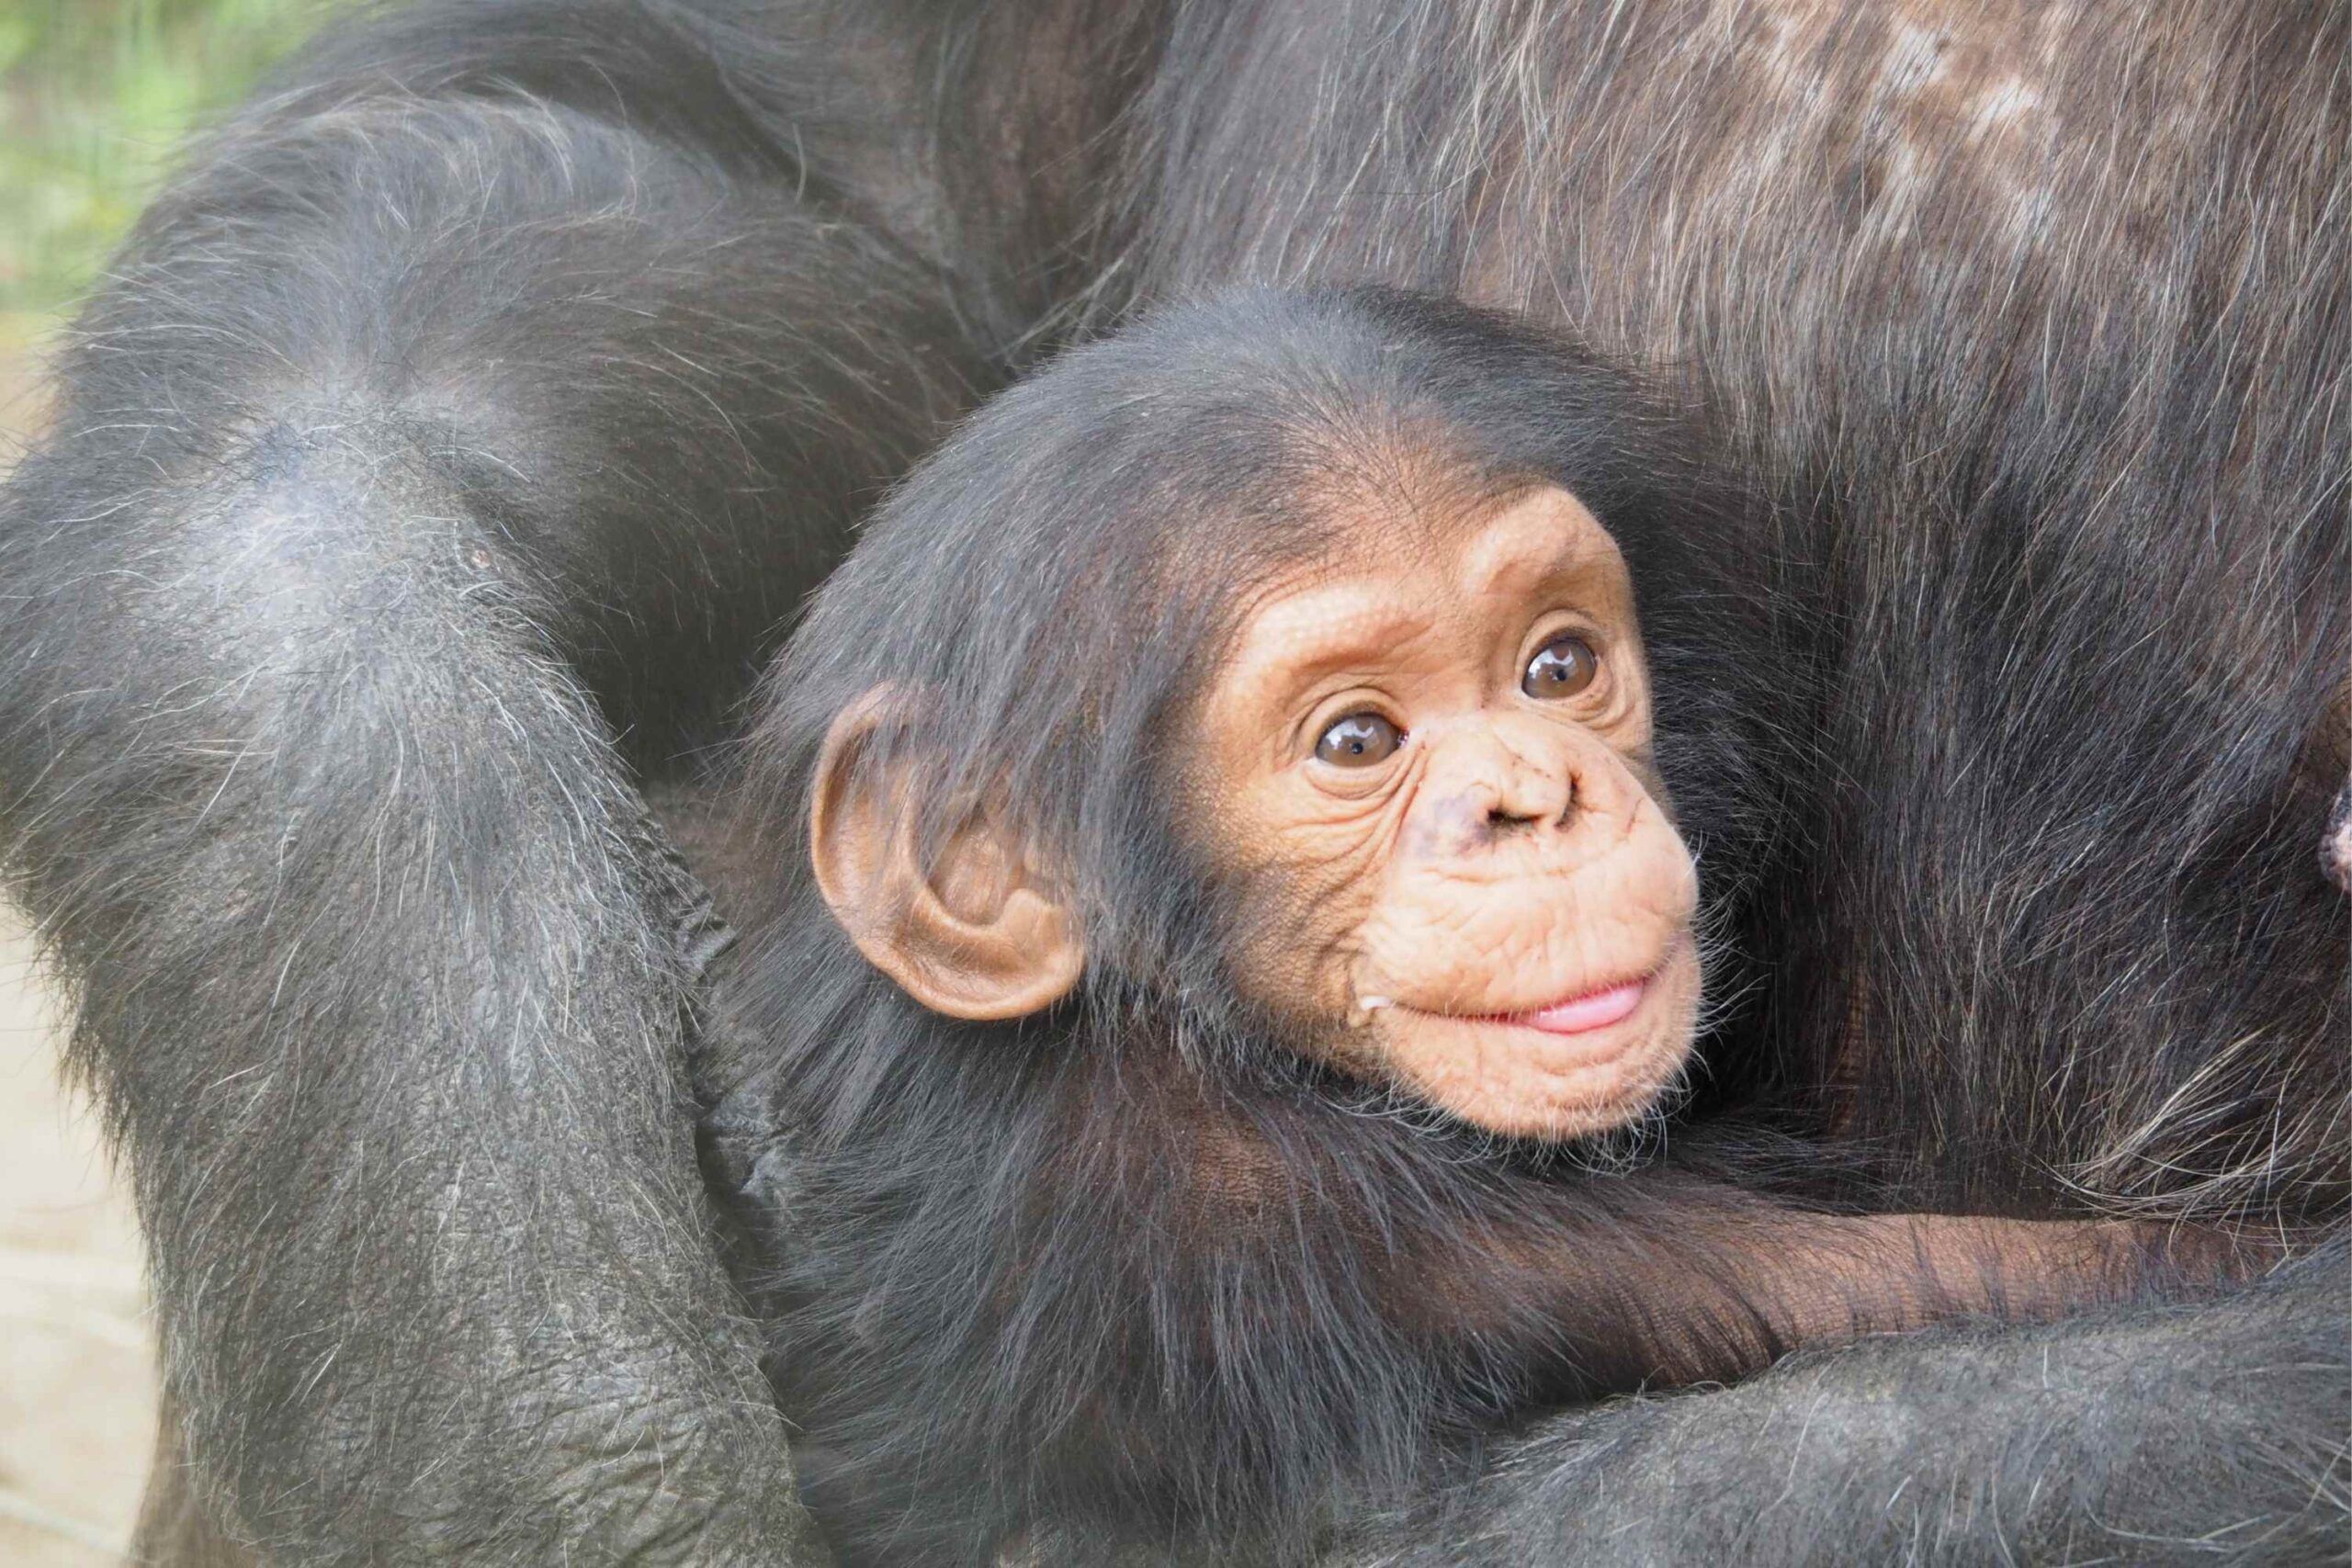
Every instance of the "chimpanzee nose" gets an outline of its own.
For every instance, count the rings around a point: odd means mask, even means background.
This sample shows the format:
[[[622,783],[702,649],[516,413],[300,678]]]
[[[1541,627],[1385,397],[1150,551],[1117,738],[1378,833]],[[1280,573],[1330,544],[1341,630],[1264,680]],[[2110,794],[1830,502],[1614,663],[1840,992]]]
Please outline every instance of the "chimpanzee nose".
[[[1567,825],[1577,808],[1578,775],[1573,747],[1566,743],[1556,726],[1504,720],[1493,726],[1484,759],[1489,803],[1485,818],[1489,831],[1497,833]]]
[[[1575,746],[1555,723],[1504,720],[1465,727],[1438,742],[1430,784],[1433,821],[1452,820],[1456,852],[1571,824],[1579,810],[1579,771]]]
[[[1563,825],[1576,809],[1576,780],[1573,771],[1566,771],[1558,780],[1555,787],[1542,789],[1515,788],[1502,790],[1486,814],[1487,829],[1498,833],[1547,824]],[[1549,798],[1556,796],[1556,805]]]

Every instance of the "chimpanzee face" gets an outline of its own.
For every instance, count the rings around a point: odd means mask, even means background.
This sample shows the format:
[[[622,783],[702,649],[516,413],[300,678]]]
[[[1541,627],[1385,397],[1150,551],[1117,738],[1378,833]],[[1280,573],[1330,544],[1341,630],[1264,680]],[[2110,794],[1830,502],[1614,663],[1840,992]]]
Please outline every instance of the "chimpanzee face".
[[[1700,997],[1695,871],[1649,762],[1651,703],[1631,586],[1619,549],[1591,513],[1566,491],[1543,485],[1458,518],[1340,531],[1357,543],[1342,558],[1257,600],[1199,714],[1196,782],[1215,828],[1207,851],[1262,904],[1234,974],[1255,1003],[1298,1026],[1306,1048],[1498,1132],[1557,1138],[1598,1132],[1636,1118],[1657,1100],[1690,1052]]]

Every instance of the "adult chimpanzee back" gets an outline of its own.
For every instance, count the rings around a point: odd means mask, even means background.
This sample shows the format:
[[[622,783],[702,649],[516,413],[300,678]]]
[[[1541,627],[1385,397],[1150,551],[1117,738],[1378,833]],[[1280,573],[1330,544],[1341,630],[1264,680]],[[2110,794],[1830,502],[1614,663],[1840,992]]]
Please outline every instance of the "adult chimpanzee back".
[[[341,27],[192,155],[62,350],[54,427],[0,497],[0,856],[81,994],[75,1048],[133,1157],[175,1409],[146,1544],[162,1561],[806,1562],[783,1438],[707,1209],[684,1070],[703,925],[643,802],[722,717],[855,513],[958,412],[1050,345],[1136,303],[1231,281],[1391,280],[1533,314],[1668,374],[1737,434],[1790,598],[1829,638],[1815,739],[1837,783],[1788,828],[1806,846],[1771,953],[1777,1089],[1800,1089],[1904,1169],[1908,1203],[2335,1229],[2345,1207],[2346,903],[2312,857],[2345,759],[2352,19],[2337,3],[2018,7],[1720,0],[1058,0],[1035,6],[802,0],[430,0]],[[1792,1363],[1729,1391],[1572,1413],[1538,1427],[1465,1492],[1358,1522],[1366,1561],[2309,1560],[2342,1547],[2346,1357],[2341,1246],[2224,1303],[1873,1345]]]

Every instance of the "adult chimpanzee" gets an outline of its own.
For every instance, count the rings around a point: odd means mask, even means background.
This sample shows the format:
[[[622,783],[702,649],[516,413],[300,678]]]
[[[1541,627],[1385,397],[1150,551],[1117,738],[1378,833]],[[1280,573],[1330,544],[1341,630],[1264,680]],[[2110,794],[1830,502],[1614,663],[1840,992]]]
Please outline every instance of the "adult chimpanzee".
[[[1300,1561],[1345,1501],[1427,1487],[1431,1449],[1536,1403],[1756,1372],[1792,1347],[1968,1313],[2029,1316],[2132,1292],[2151,1265],[2226,1256],[2217,1238],[2156,1225],[1841,1213],[1766,1199],[1773,1168],[1735,1142],[1596,1179],[1593,1143],[1655,1116],[1692,1051],[1702,983],[1787,917],[1767,860],[1784,796],[1812,792],[1792,733],[1809,723],[1812,648],[1758,600],[1741,545],[1747,521],[1628,383],[1572,351],[1461,307],[1383,292],[1244,293],[1165,313],[1061,360],[991,403],[906,482],[816,600],[772,680],[753,797],[783,832],[777,914],[730,986],[715,1143],[757,1246],[742,1260],[775,1314],[785,1409],[806,1441],[803,1491],[854,1561],[982,1562],[1036,1517],[1145,1540],[1188,1535]]]
[[[1073,327],[1171,291],[1236,280],[1387,279],[1565,322],[1613,357],[1667,365],[1736,433],[1791,613],[1818,618],[1820,788],[1786,820],[1809,897],[1774,936],[1770,1072],[1889,1156],[1902,1202],[1941,1209],[2331,1225],[2343,1213],[2346,909],[2312,854],[2345,755],[2346,405],[2348,17],[2334,1],[1972,8],[1916,0],[431,0],[335,32],[208,144],[149,214],[62,355],[52,429],[0,500],[0,856],[82,995],[76,1044],[132,1155],[176,1417],[149,1530],[157,1555],[282,1561],[793,1561],[802,1529],[769,1391],[714,1245],[682,1077],[695,957],[642,789],[731,699],[856,511],[958,412]],[[2207,1308],[1857,1347],[1712,1393],[1556,1417],[1430,1522],[1403,1517],[1367,1549],[1384,1559],[1845,1561],[1859,1556],[2310,1556],[2340,1541],[2346,1351],[2337,1261]]]

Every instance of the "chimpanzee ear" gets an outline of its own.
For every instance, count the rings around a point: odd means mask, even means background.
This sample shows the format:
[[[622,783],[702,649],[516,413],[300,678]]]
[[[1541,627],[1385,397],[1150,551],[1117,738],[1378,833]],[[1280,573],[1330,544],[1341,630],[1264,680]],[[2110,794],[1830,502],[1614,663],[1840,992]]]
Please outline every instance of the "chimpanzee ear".
[[[1009,1020],[1042,1011],[1070,993],[1083,967],[1083,945],[1063,903],[1042,884],[1024,837],[987,813],[972,818],[926,864],[913,835],[930,803],[900,799],[908,781],[868,764],[868,743],[889,712],[890,695],[886,689],[871,693],[836,717],[827,735],[814,781],[809,827],[814,877],[833,915],[865,957],[922,1006],[947,1016],[976,1021]]]

